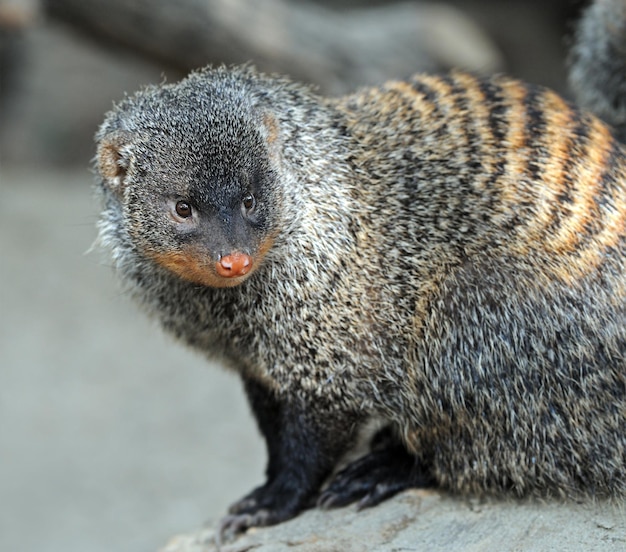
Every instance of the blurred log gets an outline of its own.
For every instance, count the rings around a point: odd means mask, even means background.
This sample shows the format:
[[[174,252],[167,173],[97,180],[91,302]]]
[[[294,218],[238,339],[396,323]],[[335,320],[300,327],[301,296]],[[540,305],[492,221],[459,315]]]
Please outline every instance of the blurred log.
[[[454,66],[478,71],[491,72],[500,68],[502,61],[497,50],[479,28],[458,10],[444,4],[399,3],[373,8],[362,8],[336,11],[311,2],[280,0],[85,0],[43,0],[44,7],[49,15],[70,24],[93,37],[126,47],[183,72],[211,63],[240,63],[251,61],[263,70],[289,74],[298,79],[318,84],[326,92],[339,93],[359,85],[379,82],[389,78],[402,78],[420,70],[439,70]]]

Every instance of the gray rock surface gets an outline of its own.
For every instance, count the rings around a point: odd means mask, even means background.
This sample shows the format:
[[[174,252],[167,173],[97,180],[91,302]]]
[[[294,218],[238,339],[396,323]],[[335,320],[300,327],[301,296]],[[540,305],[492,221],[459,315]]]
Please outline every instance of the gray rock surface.
[[[425,550],[431,552],[498,552],[558,550],[562,552],[587,551],[621,552],[626,550],[626,504],[611,504],[601,503],[590,505],[488,500],[484,501],[456,499],[434,491],[412,490],[374,508],[357,512],[354,507],[330,511],[311,510],[291,521],[275,527],[252,530],[234,541],[221,547],[221,552],[242,552],[250,550],[257,552],[377,552]],[[160,552],[212,552],[217,550],[214,529],[206,529],[193,534],[173,538]]]

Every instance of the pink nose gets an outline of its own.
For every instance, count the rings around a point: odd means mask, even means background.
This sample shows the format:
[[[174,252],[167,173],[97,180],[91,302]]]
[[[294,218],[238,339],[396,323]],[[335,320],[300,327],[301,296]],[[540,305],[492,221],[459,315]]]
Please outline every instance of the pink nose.
[[[242,276],[249,272],[252,266],[252,259],[249,255],[242,253],[234,253],[220,258],[220,259],[216,264],[216,271],[221,276],[227,278]]]

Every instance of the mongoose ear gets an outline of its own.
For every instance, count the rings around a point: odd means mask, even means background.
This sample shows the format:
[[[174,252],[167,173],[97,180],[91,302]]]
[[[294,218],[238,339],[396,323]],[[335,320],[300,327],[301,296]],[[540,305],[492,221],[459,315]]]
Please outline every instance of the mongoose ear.
[[[104,180],[105,184],[114,192],[118,193],[121,191],[130,163],[130,156],[131,152],[130,147],[132,135],[126,132],[114,132],[103,137],[98,144],[97,153],[97,167]]]

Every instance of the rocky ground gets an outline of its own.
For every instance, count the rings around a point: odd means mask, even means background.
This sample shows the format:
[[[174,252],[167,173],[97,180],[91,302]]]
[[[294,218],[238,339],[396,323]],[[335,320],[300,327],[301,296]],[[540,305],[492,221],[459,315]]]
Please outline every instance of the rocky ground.
[[[221,552],[241,552],[252,550],[259,552],[381,552],[418,551],[441,552],[543,552],[551,550],[563,552],[594,551],[614,552],[623,551],[626,546],[626,529],[624,505],[564,505],[528,502],[479,501],[454,499],[436,492],[415,490],[407,492],[375,508],[358,512],[353,508],[325,512],[317,510],[308,512],[296,519],[273,528],[252,530],[247,534],[221,547]],[[191,534],[173,538],[160,552],[217,552],[214,529],[210,528]]]

